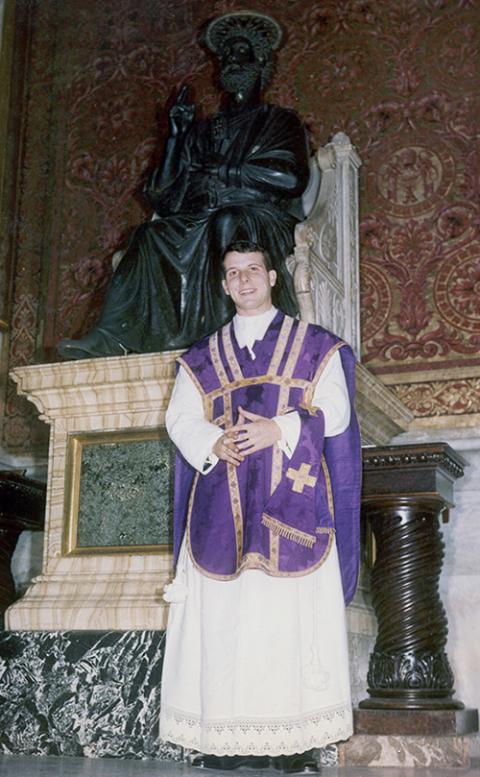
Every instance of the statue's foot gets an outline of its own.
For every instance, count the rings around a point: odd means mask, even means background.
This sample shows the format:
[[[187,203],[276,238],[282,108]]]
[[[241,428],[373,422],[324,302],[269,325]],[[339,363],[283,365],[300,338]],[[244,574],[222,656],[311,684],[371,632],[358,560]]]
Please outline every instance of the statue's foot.
[[[98,329],[94,329],[86,335],[78,340],[72,339],[62,339],[59,344],[58,349],[61,355],[66,359],[70,360],[112,356],[127,355],[128,351],[117,339],[104,330]]]

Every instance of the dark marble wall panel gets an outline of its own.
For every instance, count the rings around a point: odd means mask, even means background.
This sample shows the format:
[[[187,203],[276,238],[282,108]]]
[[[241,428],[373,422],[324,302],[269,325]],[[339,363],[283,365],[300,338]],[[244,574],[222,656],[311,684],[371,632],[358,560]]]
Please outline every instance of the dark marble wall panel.
[[[0,632],[0,752],[7,753],[42,755],[81,755],[93,757],[149,758],[181,759],[181,749],[159,741],[160,688],[165,634],[157,631],[129,632]]]

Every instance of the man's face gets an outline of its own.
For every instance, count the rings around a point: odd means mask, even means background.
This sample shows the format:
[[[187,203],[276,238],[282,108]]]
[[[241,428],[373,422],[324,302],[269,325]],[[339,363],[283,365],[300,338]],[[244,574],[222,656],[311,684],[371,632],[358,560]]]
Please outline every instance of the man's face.
[[[261,73],[262,66],[257,60],[253,49],[249,41],[244,38],[238,37],[231,37],[224,45],[220,58],[220,81],[223,88],[229,93],[248,92],[252,90],[256,83]]]
[[[222,282],[225,293],[231,297],[239,315],[252,316],[265,312],[271,308],[271,290],[275,283],[277,275],[275,271],[266,269],[263,254],[259,252],[242,253],[233,251],[225,255],[223,263],[225,276]]]

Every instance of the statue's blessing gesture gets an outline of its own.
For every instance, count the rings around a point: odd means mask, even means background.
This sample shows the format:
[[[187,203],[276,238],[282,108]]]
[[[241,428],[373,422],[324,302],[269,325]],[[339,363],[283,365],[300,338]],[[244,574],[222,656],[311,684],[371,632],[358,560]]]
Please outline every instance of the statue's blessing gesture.
[[[195,106],[189,99],[188,86],[183,84],[169,113],[169,133],[161,165],[151,175],[144,192],[155,213],[154,218],[136,228],[111,281],[100,317],[95,327],[80,340],[62,340],[60,350],[65,359],[182,349],[224,324],[234,313],[221,288],[220,259],[227,245],[238,240],[248,240],[264,247],[273,258],[278,278],[274,302],[288,314],[296,315],[297,309],[291,279],[284,260],[292,252],[294,228],[302,214],[299,201],[309,178],[306,132],[295,112],[261,102],[261,93],[270,78],[274,51],[281,43],[282,31],[274,20],[260,13],[236,12],[214,19],[206,28],[205,43],[219,59],[221,86],[228,95],[227,109],[204,120],[195,120]]]

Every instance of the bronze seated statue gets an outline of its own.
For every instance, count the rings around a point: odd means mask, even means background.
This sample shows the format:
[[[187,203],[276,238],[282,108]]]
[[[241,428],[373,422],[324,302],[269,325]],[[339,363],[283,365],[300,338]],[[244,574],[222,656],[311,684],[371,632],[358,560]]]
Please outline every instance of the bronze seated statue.
[[[248,240],[264,247],[272,257],[278,276],[275,304],[291,316],[298,313],[291,278],[284,262],[293,249],[294,226],[302,216],[300,200],[309,178],[308,148],[305,130],[295,112],[261,102],[261,91],[271,74],[273,51],[280,44],[281,30],[275,21],[262,14],[238,12],[215,18],[206,29],[205,43],[219,57],[221,86],[228,94],[227,109],[204,120],[195,121],[195,106],[188,101],[188,88],[183,86],[169,114],[170,131],[161,165],[151,175],[144,192],[155,213],[153,219],[140,225],[134,232],[111,281],[96,327],[79,340],[63,339],[58,350],[68,359],[160,351],[184,348],[223,325],[233,315],[221,286],[220,258],[225,247],[235,240]]]

